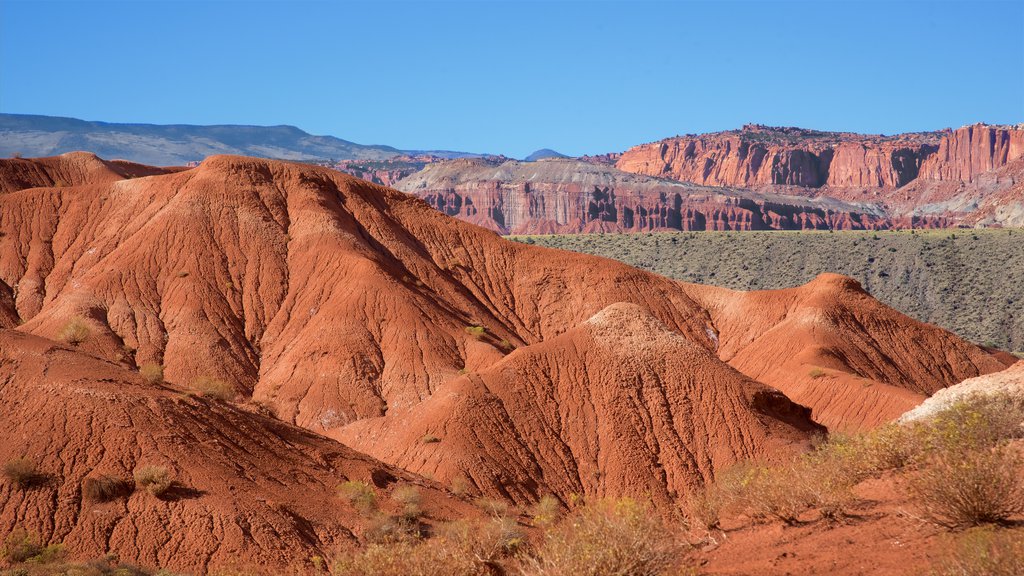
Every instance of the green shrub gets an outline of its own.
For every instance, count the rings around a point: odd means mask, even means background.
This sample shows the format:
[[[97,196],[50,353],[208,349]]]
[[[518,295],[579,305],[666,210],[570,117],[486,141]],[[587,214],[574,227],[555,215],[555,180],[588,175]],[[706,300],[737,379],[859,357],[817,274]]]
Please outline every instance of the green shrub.
[[[394,489],[391,495],[391,499],[400,506],[400,516],[402,520],[409,522],[415,521],[421,516],[422,512],[421,504],[422,502],[422,497],[418,488],[414,486],[409,485],[398,487]]]
[[[473,337],[478,339],[484,336],[486,332],[486,328],[482,326],[476,325],[472,325],[465,328],[466,333]]]

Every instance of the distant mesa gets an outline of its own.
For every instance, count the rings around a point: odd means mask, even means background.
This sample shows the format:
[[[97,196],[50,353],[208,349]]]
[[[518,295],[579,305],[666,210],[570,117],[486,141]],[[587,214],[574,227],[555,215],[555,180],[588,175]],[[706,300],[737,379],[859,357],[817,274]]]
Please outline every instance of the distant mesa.
[[[567,158],[569,157],[551,149],[544,148],[536,151],[527,156],[524,160],[528,162],[532,162],[544,159],[555,158]]]

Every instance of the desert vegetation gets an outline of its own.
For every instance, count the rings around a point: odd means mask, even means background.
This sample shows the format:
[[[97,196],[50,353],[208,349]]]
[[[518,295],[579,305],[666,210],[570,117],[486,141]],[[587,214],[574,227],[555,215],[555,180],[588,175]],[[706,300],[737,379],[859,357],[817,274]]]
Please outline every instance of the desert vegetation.
[[[20,489],[26,489],[31,487],[38,483],[43,479],[43,475],[39,470],[35,462],[29,458],[24,457],[11,460],[4,464],[3,469],[3,476],[13,485]]]
[[[856,278],[870,294],[883,302],[919,320],[937,324],[975,342],[1019,352],[1024,351],[1024,315],[1016,313],[1024,302],[1024,231],[1010,229],[981,230],[851,231],[675,232],[632,234],[590,234],[511,237],[522,242],[608,257],[679,280],[720,286],[740,290],[785,288],[806,283],[822,272],[836,272]]]
[[[100,474],[88,477],[82,481],[82,496],[85,501],[89,502],[100,503],[109,502],[130,495],[133,490],[132,484],[123,478],[114,475],[106,474]]]
[[[85,342],[89,337],[91,332],[85,320],[81,318],[72,318],[63,326],[59,334],[60,339],[74,346],[77,346]]]
[[[137,468],[134,472],[134,479],[136,488],[141,489],[155,496],[160,497],[166,495],[168,491],[172,488],[174,481],[173,477],[166,467],[151,465],[147,465]]]
[[[198,393],[207,398],[224,401],[233,400],[236,396],[236,391],[231,385],[217,378],[203,376],[194,381],[193,387]]]
[[[152,384],[157,384],[163,382],[164,376],[163,371],[163,367],[158,364],[152,363],[144,363],[139,368],[139,373],[146,381]]]

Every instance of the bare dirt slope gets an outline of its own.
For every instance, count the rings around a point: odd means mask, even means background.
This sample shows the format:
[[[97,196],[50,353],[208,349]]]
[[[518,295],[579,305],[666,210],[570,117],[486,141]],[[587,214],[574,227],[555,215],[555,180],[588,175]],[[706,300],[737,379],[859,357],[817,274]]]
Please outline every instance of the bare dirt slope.
[[[713,479],[715,472],[746,459],[772,460],[805,448],[810,434],[824,431],[809,421],[810,410],[794,404],[775,390],[747,378],[719,361],[710,351],[672,331],[638,305],[621,303],[608,306],[581,324],[542,343],[517,350],[498,363],[445,383],[430,399],[410,409],[392,411],[384,418],[363,420],[345,428],[338,437],[348,444],[408,469],[450,481],[463,475],[487,493],[498,493],[525,503],[549,493],[568,504],[573,496],[604,497],[620,494],[644,494],[665,510],[680,506],[682,498],[696,486]]]
[[[404,484],[419,487],[429,519],[448,520],[472,513],[470,506],[449,496],[432,483],[382,463],[326,438],[228,403],[187,395],[172,387],[146,383],[137,373],[44,339],[14,331],[0,330],[0,417],[5,441],[0,446],[0,461],[26,457],[39,468],[33,487],[20,490],[8,480],[0,481],[0,534],[17,527],[38,535],[46,542],[62,542],[77,557],[99,557],[111,552],[139,564],[194,571],[241,562],[277,568],[331,552],[354,541],[366,521],[335,496],[337,486],[348,480],[363,481],[386,492]],[[159,498],[132,485],[134,471],[143,466],[163,466],[177,482]],[[85,480],[108,475],[128,483],[127,488],[108,501],[94,501],[82,492]]]

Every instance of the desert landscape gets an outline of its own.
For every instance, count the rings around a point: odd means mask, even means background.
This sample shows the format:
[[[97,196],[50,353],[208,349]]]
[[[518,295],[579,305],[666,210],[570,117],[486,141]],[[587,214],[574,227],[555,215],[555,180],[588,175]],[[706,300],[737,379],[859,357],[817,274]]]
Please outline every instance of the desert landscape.
[[[873,66],[884,48],[844,34],[862,15],[862,5],[571,2],[417,3],[54,3],[46,15],[38,3],[0,0],[2,47],[31,45],[28,23],[47,17],[55,47],[0,54],[0,449],[0,574],[14,576],[714,576],[855,575],[1010,576],[1024,574],[1024,174],[1024,36],[994,33],[999,50],[941,45],[915,63],[932,76],[968,53],[979,71],[1010,70],[984,89],[936,91],[928,103],[897,90],[865,92],[854,71],[870,69],[882,86],[905,77]],[[681,41],[718,41],[727,16],[738,33],[722,50],[724,62],[763,49],[761,29],[795,30],[834,49],[812,55],[782,41],[778,49],[810,65],[842,62],[829,76],[725,78],[712,87],[661,71],[703,69],[708,58],[677,60]],[[877,33],[905,49],[973,22],[1006,31],[1024,23],[1024,8],[1008,3],[895,3]],[[119,50],[106,79],[92,69],[113,37],[133,50]],[[508,90],[508,79],[546,79],[544,100],[533,90]],[[536,34],[533,43],[509,43],[494,23]],[[579,80],[612,71],[620,81],[600,89]],[[248,59],[210,67],[205,58],[242,54]],[[566,73],[564,53],[588,53]],[[58,62],[70,91],[53,89]],[[269,69],[276,80],[242,90]],[[757,91],[771,106],[741,99]],[[659,49],[636,59],[639,43]]]

